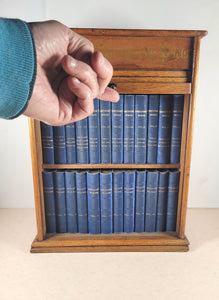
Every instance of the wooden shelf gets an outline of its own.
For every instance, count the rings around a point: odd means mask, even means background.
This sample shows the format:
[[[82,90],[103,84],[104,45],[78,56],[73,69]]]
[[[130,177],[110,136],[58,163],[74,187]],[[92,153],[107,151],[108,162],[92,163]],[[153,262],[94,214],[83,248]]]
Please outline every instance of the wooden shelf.
[[[43,169],[180,169],[180,164],[43,164]]]

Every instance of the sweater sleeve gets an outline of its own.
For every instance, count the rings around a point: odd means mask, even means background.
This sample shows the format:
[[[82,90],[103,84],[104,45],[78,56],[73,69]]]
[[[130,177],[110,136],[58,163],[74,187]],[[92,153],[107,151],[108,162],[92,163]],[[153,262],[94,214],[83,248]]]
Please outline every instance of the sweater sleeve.
[[[31,31],[27,23],[21,20],[0,18],[0,118],[7,119],[12,119],[17,117],[25,111],[28,105],[28,101],[31,97],[36,77],[36,54],[34,42]]]

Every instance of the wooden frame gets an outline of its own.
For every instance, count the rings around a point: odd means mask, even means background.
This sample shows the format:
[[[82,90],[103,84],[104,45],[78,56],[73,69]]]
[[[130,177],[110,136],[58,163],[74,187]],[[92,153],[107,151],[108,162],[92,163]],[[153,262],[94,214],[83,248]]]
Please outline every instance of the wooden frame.
[[[180,164],[153,165],[147,164],[92,164],[86,165],[80,164],[51,165],[43,164],[40,126],[40,122],[30,118],[29,122],[32,162],[37,226],[37,235],[31,246],[31,252],[57,252],[122,251],[189,251],[189,242],[185,235],[186,216],[192,145],[192,140],[197,80],[200,49],[200,39],[208,33],[204,31],[167,31],[145,30],[79,29],[73,30],[86,37],[93,42],[95,50],[100,50],[112,63],[115,69],[112,82],[117,84],[119,93],[172,94],[184,94],[184,107]],[[42,172],[44,168],[51,169],[63,169],[70,168],[75,169],[110,168],[133,168],[155,168],[159,169],[176,168],[180,171],[180,180],[176,232],[150,233],[127,233],[105,235],[73,234],[47,234],[45,218],[42,179]]]

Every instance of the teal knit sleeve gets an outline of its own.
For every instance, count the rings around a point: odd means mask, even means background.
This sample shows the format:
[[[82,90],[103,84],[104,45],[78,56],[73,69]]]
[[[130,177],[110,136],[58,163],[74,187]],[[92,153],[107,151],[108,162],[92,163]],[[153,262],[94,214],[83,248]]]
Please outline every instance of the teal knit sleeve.
[[[27,23],[21,20],[0,18],[0,118],[7,119],[11,119],[15,118],[24,112],[28,105],[28,101],[31,97],[36,77],[36,54],[35,47],[31,31]]]

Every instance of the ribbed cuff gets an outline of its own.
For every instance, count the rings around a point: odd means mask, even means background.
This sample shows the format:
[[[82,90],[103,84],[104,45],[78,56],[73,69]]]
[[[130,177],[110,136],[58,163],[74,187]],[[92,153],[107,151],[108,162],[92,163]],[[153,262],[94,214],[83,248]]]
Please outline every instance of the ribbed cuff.
[[[25,111],[28,105],[28,101],[31,97],[36,77],[36,52],[33,38],[31,30],[28,24],[22,20],[14,19],[0,19],[0,117],[6,119],[13,119],[17,117]]]

